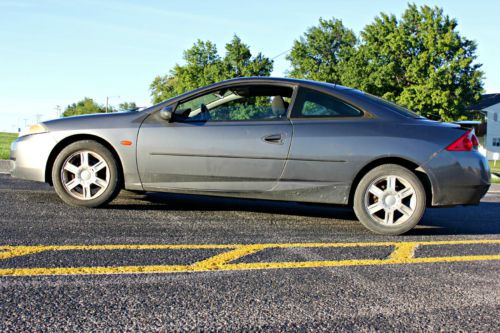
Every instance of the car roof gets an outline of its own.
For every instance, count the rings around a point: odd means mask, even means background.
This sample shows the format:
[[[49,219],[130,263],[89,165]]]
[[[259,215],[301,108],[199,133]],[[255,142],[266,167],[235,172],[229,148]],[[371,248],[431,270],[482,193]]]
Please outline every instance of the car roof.
[[[301,79],[277,77],[263,77],[256,76],[252,77],[242,77],[234,78],[222,81],[198,88],[168,99],[153,106],[150,108],[161,106],[182,100],[198,94],[207,91],[221,87],[221,88],[229,85],[242,84],[280,84],[297,85],[314,89],[337,93],[341,93],[344,91],[355,90],[355,89],[336,84]]]
[[[275,81],[282,82],[299,83],[307,82],[315,84],[324,84],[334,86],[335,84],[323,82],[304,79],[293,78],[279,77],[256,76],[251,76],[247,77],[240,77],[229,79],[222,81],[218,82],[220,83],[225,82],[235,82],[242,81],[240,82],[257,81],[264,81],[277,82]]]
[[[346,87],[339,84],[315,81],[303,79],[290,78],[278,77],[261,77],[256,76],[252,77],[241,77],[225,80],[211,85],[204,88],[212,87],[216,87],[218,85],[232,84],[243,83],[247,84],[250,83],[267,83],[272,84],[281,83],[305,86],[322,89],[335,90],[341,91],[344,90],[352,90],[353,88]]]

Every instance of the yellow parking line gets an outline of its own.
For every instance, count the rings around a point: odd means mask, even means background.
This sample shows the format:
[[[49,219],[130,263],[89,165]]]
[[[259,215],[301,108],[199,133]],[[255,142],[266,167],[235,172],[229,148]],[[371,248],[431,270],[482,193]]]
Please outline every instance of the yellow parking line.
[[[48,251],[64,251],[79,250],[83,251],[102,250],[121,250],[174,249],[222,249],[229,250],[189,265],[159,265],[104,267],[64,267],[46,268],[42,267],[32,268],[6,268],[0,269],[0,276],[60,275],[113,274],[160,273],[187,272],[196,272],[220,270],[245,270],[291,268],[310,268],[401,264],[452,262],[500,260],[500,254],[490,255],[475,255],[459,256],[414,258],[415,249],[420,246],[474,244],[500,244],[500,239],[491,239],[487,240],[458,240],[436,241],[390,242],[319,243],[290,243],[238,244],[139,244],[117,245],[76,245],[22,246],[0,246],[0,260]],[[279,248],[358,247],[373,247],[376,246],[390,246],[395,248],[387,259],[359,259],[330,261],[278,262],[230,263],[237,259],[266,249]]]
[[[155,250],[178,249],[231,249],[237,247],[237,245],[214,244],[210,245],[204,244],[129,244],[125,245],[56,245],[42,246],[44,245],[36,246],[5,246],[0,248],[6,252],[0,252],[0,260],[26,255],[48,251],[81,251],[104,250]]]
[[[21,247],[13,249],[9,249],[3,252],[0,252],[0,260],[5,259],[7,259],[15,257],[28,255],[45,251],[43,248],[32,248]]]
[[[233,261],[244,256],[263,250],[265,247],[258,245],[251,245],[241,246],[231,251],[222,253],[218,255],[213,256],[209,258],[198,262],[192,265],[194,270],[207,270],[220,269],[228,262]]]
[[[121,244],[123,245],[115,244],[109,245],[47,245],[25,246],[6,246],[0,247],[0,249],[7,250],[11,250],[23,248],[24,249],[41,249],[45,251],[90,250],[125,250],[158,249],[227,249],[236,247],[239,245],[223,244]]]
[[[427,257],[413,258],[403,263],[427,263],[450,262],[473,261],[500,260],[500,255],[469,255],[467,256],[460,256],[438,257]]]
[[[405,260],[413,257],[415,251],[417,246],[417,244],[413,243],[401,243],[395,246],[395,248],[389,258],[389,260],[398,261]]]
[[[194,265],[168,265],[144,266],[93,267],[48,268],[16,268],[0,269],[0,276],[23,276],[46,275],[89,275],[112,274],[129,274],[152,273],[198,272],[213,271],[253,270],[266,269],[303,268],[341,267],[352,266],[386,265],[426,263],[453,262],[480,261],[500,260],[500,255],[479,255],[477,256],[439,257],[433,258],[416,258],[404,260],[375,259],[357,260],[323,261],[292,262],[260,263],[251,263],[225,264],[214,267],[205,267]]]
[[[0,246],[0,250],[10,251],[20,249],[28,250],[57,251],[80,250],[119,250],[176,249],[232,249],[251,245],[266,248],[301,247],[359,247],[382,246],[396,246],[404,244],[425,245],[440,245],[479,244],[491,244],[500,243],[500,239],[481,239],[479,240],[456,240],[434,241],[392,242],[355,242],[333,243],[268,243],[246,244],[129,244],[83,245],[60,245],[10,246]]]
[[[152,273],[167,273],[192,271],[189,266],[179,265],[166,265],[162,266],[128,266],[106,267],[76,267],[34,268],[14,268],[0,269],[0,276],[23,276],[46,275],[89,275],[112,274],[129,274]]]
[[[220,269],[225,270],[253,270],[262,269],[295,268],[311,268],[332,267],[355,266],[385,265],[404,264],[430,263],[449,262],[485,261],[496,260],[500,260],[500,255],[479,255],[475,256],[438,257],[426,258],[403,258],[395,260],[391,259],[377,259],[355,260],[323,261],[290,262],[262,263],[250,263],[228,264],[225,265]]]

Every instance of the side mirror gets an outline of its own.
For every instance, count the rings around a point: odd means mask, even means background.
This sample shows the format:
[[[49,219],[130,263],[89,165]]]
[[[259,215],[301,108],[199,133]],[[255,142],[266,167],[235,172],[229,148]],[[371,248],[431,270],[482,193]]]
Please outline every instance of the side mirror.
[[[159,114],[160,118],[166,121],[171,122],[173,119],[173,110],[171,106],[166,106],[159,111]]]

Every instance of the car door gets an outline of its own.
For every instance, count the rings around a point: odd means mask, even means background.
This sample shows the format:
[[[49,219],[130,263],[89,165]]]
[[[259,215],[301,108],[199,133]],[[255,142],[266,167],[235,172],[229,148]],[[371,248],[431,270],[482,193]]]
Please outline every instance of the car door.
[[[366,163],[366,156],[370,156],[369,145],[373,131],[373,124],[370,117],[358,108],[328,94],[318,91],[301,87],[298,91],[290,117],[294,130],[293,140],[286,166],[276,191],[287,191],[299,195],[301,200],[347,204],[351,182],[359,168]]]
[[[248,95],[246,99],[228,90],[211,92],[177,104],[175,108],[174,119],[170,122],[161,119],[158,112],[151,114],[143,123],[139,131],[137,151],[139,173],[145,190],[217,191],[230,192],[259,192],[271,190],[276,184],[283,171],[292,138],[292,126],[287,117],[273,115],[273,106],[264,101],[257,106],[255,99],[273,99],[277,96],[256,96]],[[261,94],[283,94],[283,89],[263,88],[254,88],[245,86],[238,89]],[[293,90],[287,87],[285,99],[290,98]]]

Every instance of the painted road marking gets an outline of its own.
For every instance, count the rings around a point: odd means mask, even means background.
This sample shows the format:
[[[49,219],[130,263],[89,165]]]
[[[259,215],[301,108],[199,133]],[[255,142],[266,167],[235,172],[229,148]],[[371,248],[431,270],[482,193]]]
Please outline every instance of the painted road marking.
[[[124,274],[149,273],[198,272],[214,271],[271,269],[288,268],[308,268],[379,265],[427,263],[454,262],[500,260],[500,254],[488,255],[476,255],[414,258],[414,254],[417,247],[438,245],[447,245],[500,244],[500,239],[491,239],[489,240],[458,240],[436,241],[406,242],[369,242],[347,243],[302,243],[236,244],[179,244],[109,245],[64,245],[34,246],[0,246],[0,260],[52,251],[67,251],[78,250],[82,251],[103,250],[132,250],[191,249],[225,249],[226,251],[189,265],[161,265],[94,267],[61,267],[49,268],[45,267],[33,268],[0,268],[0,276],[64,275]],[[267,249],[282,248],[362,247],[376,247],[385,246],[394,248],[390,256],[385,259],[366,259],[289,262],[230,263],[245,256]]]

